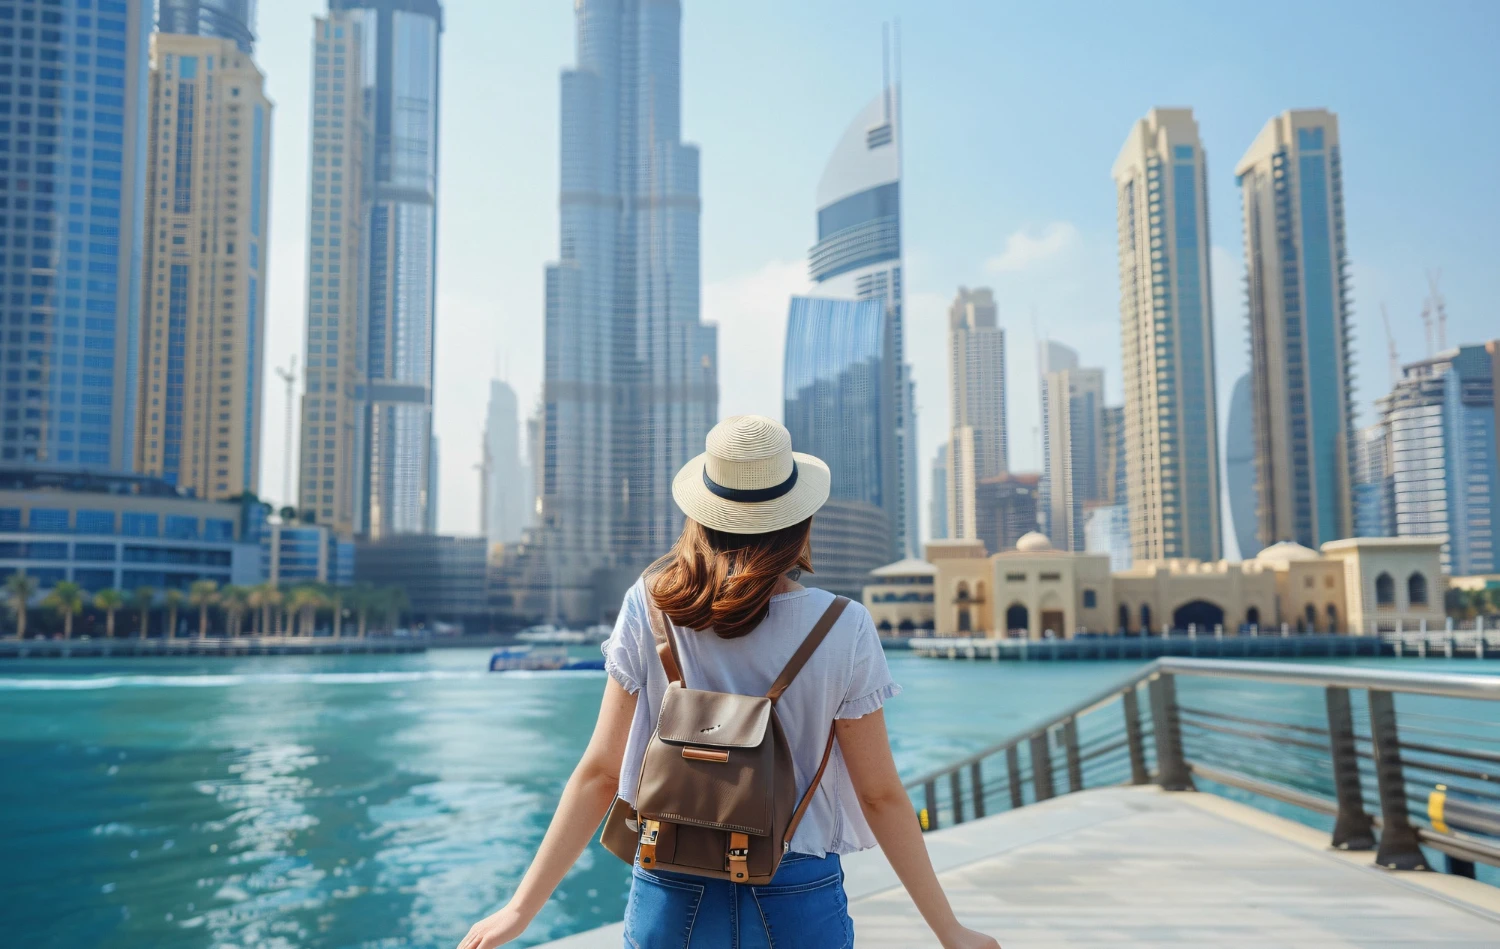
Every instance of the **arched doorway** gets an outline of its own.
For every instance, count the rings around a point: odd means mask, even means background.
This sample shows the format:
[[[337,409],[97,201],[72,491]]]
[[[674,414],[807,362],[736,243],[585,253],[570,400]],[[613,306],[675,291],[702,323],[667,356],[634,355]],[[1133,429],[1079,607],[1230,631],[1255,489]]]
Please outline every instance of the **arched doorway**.
[[[892,630],[892,625],[888,619],[883,619],[878,625],[878,631],[883,635],[889,635]]]
[[[903,618],[898,625],[898,632],[903,636],[911,636],[915,630],[915,625],[910,618]]]
[[[1142,604],[1140,608],[1140,615],[1141,631],[1143,636],[1150,636],[1152,629],[1151,621],[1152,617],[1151,610],[1148,604]]]
[[[1383,572],[1376,577],[1375,584],[1375,592],[1377,607],[1393,607],[1395,603],[1395,586],[1393,578],[1387,573]]]
[[[1259,627],[1261,621],[1259,611],[1257,607],[1251,607],[1247,610],[1245,622],[1247,626]]]
[[[1314,604],[1306,604],[1304,614],[1307,627],[1306,632],[1317,632],[1317,612]]]
[[[958,614],[958,631],[961,633],[967,633],[972,631],[972,625],[970,611],[967,606],[959,607]]]
[[[1118,606],[1118,622],[1119,632],[1123,634],[1130,632],[1130,617],[1128,607],[1123,603]]]
[[[1327,621],[1328,625],[1327,630],[1330,633],[1339,633],[1339,615],[1337,607],[1331,603],[1326,606]]]
[[[1029,611],[1025,606],[1019,603],[1014,603],[1006,609],[1005,618],[1006,632],[1011,633],[1019,632],[1023,636],[1029,635]]]
[[[1426,605],[1428,601],[1427,582],[1424,575],[1419,572],[1413,572],[1408,579],[1407,583],[1408,589],[1408,604],[1413,605]]]
[[[956,599],[961,602],[968,602],[970,599],[970,592],[967,582],[963,581],[959,581],[956,588]]]
[[[1173,625],[1175,629],[1184,630],[1194,625],[1200,631],[1207,630],[1212,631],[1215,626],[1224,623],[1224,611],[1219,606],[1204,600],[1194,600],[1179,607],[1173,614]]]

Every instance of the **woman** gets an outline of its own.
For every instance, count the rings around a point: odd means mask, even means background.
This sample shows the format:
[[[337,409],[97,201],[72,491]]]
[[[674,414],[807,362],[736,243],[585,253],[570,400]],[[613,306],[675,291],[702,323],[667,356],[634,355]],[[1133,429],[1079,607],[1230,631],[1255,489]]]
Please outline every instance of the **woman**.
[[[507,906],[473,926],[458,949],[490,949],[520,936],[588,843],[617,793],[633,803],[645,747],[651,736],[667,681],[648,622],[648,596],[671,622],[684,678],[696,688],[747,694],[763,693],[834,597],[796,582],[809,561],[810,518],[829,496],[828,466],[810,455],[792,452],[788,430],[764,416],[737,416],[720,423],[708,434],[706,452],[684,466],[674,479],[673,497],[688,518],[677,544],[626,595],[614,632],[604,648],[609,679],[592,740],[567,785],[539,852]],[[862,606],[850,603],[776,706],[791,746],[800,796],[817,769],[832,720],[837,741],[830,763],[771,885],[757,886],[635,868],[625,918],[625,946],[760,947],[839,947],[854,945],[839,856],[878,844],[944,949],[999,949],[997,941],[959,925],[934,872],[893,760],[880,707],[900,689],[891,679],[870,614]]]

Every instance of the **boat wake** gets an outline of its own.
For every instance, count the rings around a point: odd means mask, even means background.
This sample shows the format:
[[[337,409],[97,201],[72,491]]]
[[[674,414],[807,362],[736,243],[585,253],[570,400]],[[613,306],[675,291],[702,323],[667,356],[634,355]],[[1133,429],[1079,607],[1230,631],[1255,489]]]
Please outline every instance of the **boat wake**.
[[[356,685],[432,681],[476,680],[488,677],[485,671],[451,670],[417,670],[355,673],[350,672],[264,673],[181,675],[110,675],[57,678],[24,676],[0,677],[0,691],[76,691],[127,688],[219,688],[250,684],[295,684]]]

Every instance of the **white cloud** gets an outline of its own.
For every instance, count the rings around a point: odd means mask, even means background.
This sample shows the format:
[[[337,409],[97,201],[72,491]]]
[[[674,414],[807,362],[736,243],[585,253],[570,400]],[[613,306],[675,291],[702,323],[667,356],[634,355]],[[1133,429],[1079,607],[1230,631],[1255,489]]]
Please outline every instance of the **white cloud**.
[[[784,410],[781,388],[787,313],[790,296],[811,292],[804,260],[772,260],[751,272],[707,283],[703,288],[702,314],[704,321],[718,324],[720,418],[738,414],[761,414],[780,421]]]
[[[1007,239],[1003,251],[985,261],[986,270],[992,273],[1016,273],[1033,269],[1038,265],[1065,255],[1081,245],[1080,232],[1071,222],[1057,221],[1046,224],[1039,232],[1024,230],[1013,232]]]

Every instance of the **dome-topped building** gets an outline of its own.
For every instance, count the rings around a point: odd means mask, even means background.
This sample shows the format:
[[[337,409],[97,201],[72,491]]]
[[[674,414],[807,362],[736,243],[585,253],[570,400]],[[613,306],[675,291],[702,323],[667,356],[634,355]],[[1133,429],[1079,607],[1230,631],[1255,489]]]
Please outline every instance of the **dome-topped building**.
[[[1019,538],[1015,549],[1020,552],[1031,553],[1035,552],[1050,551],[1054,549],[1053,544],[1047,536],[1037,531],[1031,531]]]

